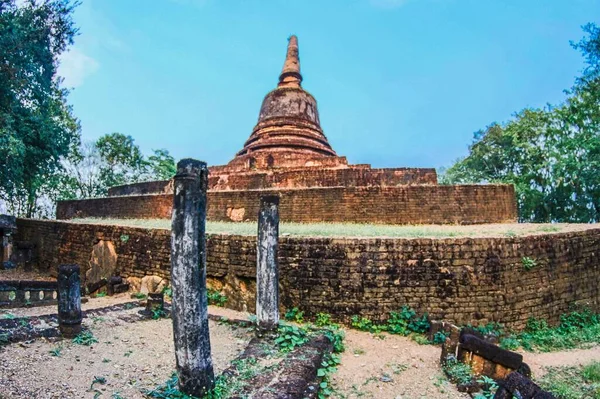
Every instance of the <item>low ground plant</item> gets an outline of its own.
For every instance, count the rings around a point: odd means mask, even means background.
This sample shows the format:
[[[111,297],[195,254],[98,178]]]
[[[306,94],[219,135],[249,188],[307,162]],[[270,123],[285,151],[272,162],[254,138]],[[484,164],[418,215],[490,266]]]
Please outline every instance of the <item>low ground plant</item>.
[[[87,330],[82,332],[73,338],[73,343],[86,346],[90,346],[95,343],[98,343],[98,341],[91,331]]]
[[[275,342],[279,347],[281,351],[285,353],[291,351],[300,346],[305,344],[309,339],[306,329],[303,327],[299,327],[291,324],[281,323],[278,329],[278,336],[275,340]]]
[[[207,288],[207,294],[208,304],[217,306],[222,307],[224,306],[228,299],[226,295],[222,294],[220,291],[213,289],[209,288],[208,290]]]
[[[600,399],[600,362],[596,361],[583,367],[547,367],[547,372],[543,377],[536,381],[542,388],[552,393],[559,399],[579,399],[583,398]]]
[[[294,308],[287,310],[285,314],[284,315],[284,319],[288,321],[296,322],[297,323],[303,323],[304,321],[304,312],[299,310],[296,306]]]

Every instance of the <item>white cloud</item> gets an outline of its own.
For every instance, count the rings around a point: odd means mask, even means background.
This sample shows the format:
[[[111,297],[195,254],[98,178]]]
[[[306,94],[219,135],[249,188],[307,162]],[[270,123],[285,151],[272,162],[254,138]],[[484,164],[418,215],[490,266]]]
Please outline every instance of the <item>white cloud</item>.
[[[62,54],[60,58],[60,64],[58,70],[58,74],[64,78],[64,86],[68,88],[73,88],[81,86],[86,78],[95,72],[99,67],[99,63],[94,59],[81,51],[75,47],[73,47],[67,52]]]
[[[402,6],[409,2],[411,0],[369,0],[371,5],[382,8],[389,8],[387,9],[397,8]]]

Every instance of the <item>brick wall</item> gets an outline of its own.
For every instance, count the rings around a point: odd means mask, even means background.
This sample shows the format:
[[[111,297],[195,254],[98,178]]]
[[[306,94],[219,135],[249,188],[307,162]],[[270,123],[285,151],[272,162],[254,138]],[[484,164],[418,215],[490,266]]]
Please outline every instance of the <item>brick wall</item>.
[[[388,313],[406,304],[435,318],[462,324],[498,321],[515,328],[522,328],[530,316],[546,318],[554,322],[574,304],[586,304],[599,312],[600,245],[600,228],[587,231],[512,238],[444,239],[382,239],[280,238],[280,275],[282,308],[297,306],[311,315],[324,311],[346,321],[355,313],[374,319],[384,319]],[[141,276],[151,274],[168,277],[170,266],[170,231],[108,226],[72,224],[65,222],[18,219],[17,239],[35,242],[38,261],[42,267],[54,269],[60,263],[78,263],[86,270],[92,248],[100,237],[113,242],[118,256],[117,265],[123,276]],[[256,237],[213,235],[208,238],[207,273],[211,284],[224,290],[232,307],[253,310],[256,251]],[[522,265],[522,257],[534,258],[538,266],[527,272]]]
[[[297,222],[341,222],[407,224],[469,224],[515,222],[517,217],[515,194],[513,185],[480,185],[434,186],[418,186],[378,187],[337,187],[298,189],[229,191],[208,191],[208,219],[216,221],[254,221],[257,217],[260,196],[270,194],[280,195],[280,213],[282,221]],[[149,218],[170,218],[172,203],[172,195],[141,195],[58,202],[56,219],[69,219],[77,217]]]
[[[364,168],[356,166],[345,168],[335,169],[311,168],[306,167],[294,170],[279,170],[249,173],[221,174],[213,173],[209,174],[209,189],[220,190],[235,190],[283,188],[334,187],[340,186],[347,187],[394,186],[413,184],[437,184],[437,175],[435,169],[421,168],[372,169],[367,164]]]

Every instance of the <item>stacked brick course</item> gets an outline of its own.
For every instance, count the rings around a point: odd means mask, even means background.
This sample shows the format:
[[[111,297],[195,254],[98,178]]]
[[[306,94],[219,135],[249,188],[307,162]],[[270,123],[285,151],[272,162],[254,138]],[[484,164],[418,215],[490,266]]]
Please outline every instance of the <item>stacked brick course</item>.
[[[470,224],[515,222],[517,213],[513,186],[504,185],[485,185],[438,186],[417,185],[393,187],[337,187],[292,189],[208,191],[207,218],[213,221],[256,221],[260,197],[264,195],[279,195],[281,220],[285,222],[341,222],[395,224]],[[60,201],[57,206],[57,219],[66,219],[92,217],[103,218],[171,218],[172,194],[112,197],[84,200]]]
[[[530,315],[554,322],[574,304],[586,305],[600,311],[600,291],[598,283],[600,268],[597,255],[600,251],[600,229],[590,229],[585,231],[512,238],[410,239],[344,239],[287,237],[280,238],[279,254],[282,308],[297,306],[311,315],[321,312],[330,313],[347,322],[352,315],[359,314],[375,320],[384,320],[389,311],[397,310],[403,305],[408,305],[420,312],[428,312],[434,319],[443,319],[459,324],[499,321],[513,328],[523,328]],[[39,265],[54,270],[59,263],[79,263],[84,271],[88,265],[92,247],[100,237],[113,242],[118,256],[117,264],[123,276],[157,275],[168,278],[170,266],[170,231],[112,226],[90,225],[19,219],[17,240],[34,242]],[[208,237],[207,272],[210,282],[225,289],[230,307],[254,309],[253,292],[245,296],[240,293],[253,287],[256,267],[256,237],[212,235]],[[523,256],[536,260],[536,267],[526,272],[522,263]]]

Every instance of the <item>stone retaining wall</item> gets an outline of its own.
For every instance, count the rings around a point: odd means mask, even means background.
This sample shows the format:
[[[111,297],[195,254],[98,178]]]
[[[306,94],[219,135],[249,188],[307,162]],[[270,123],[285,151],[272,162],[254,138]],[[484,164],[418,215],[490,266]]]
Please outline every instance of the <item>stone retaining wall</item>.
[[[511,238],[385,239],[349,239],[280,237],[280,253],[281,303],[283,308],[298,307],[310,315],[325,311],[346,322],[355,313],[376,320],[384,320],[389,311],[397,310],[403,305],[409,305],[421,313],[428,312],[434,319],[443,319],[459,324],[499,321],[515,328],[522,328],[530,316],[549,319],[554,322],[574,304],[586,305],[599,312],[600,244],[600,228],[586,231]],[[53,270],[61,263],[79,263],[84,271],[88,267],[93,246],[100,240],[111,241],[117,254],[117,268],[123,277],[153,275],[169,278],[170,262],[170,232],[165,230],[78,224],[64,222],[18,219],[18,240],[34,242],[38,262],[41,267]],[[253,311],[256,261],[256,237],[211,234],[208,239],[207,270],[209,282],[213,287],[223,290],[228,297],[228,306]],[[523,264],[524,256],[533,259],[536,266],[527,272]]]
[[[266,195],[280,195],[280,219],[285,222],[343,222],[393,224],[471,224],[515,222],[517,218],[517,207],[513,185],[464,185],[450,186],[416,185],[392,187],[334,187],[293,189],[208,191],[207,220],[218,221],[256,221],[260,197]],[[60,201],[57,206],[57,219],[66,219],[92,217],[103,218],[170,218],[172,203],[172,194],[121,196],[83,200]]]

